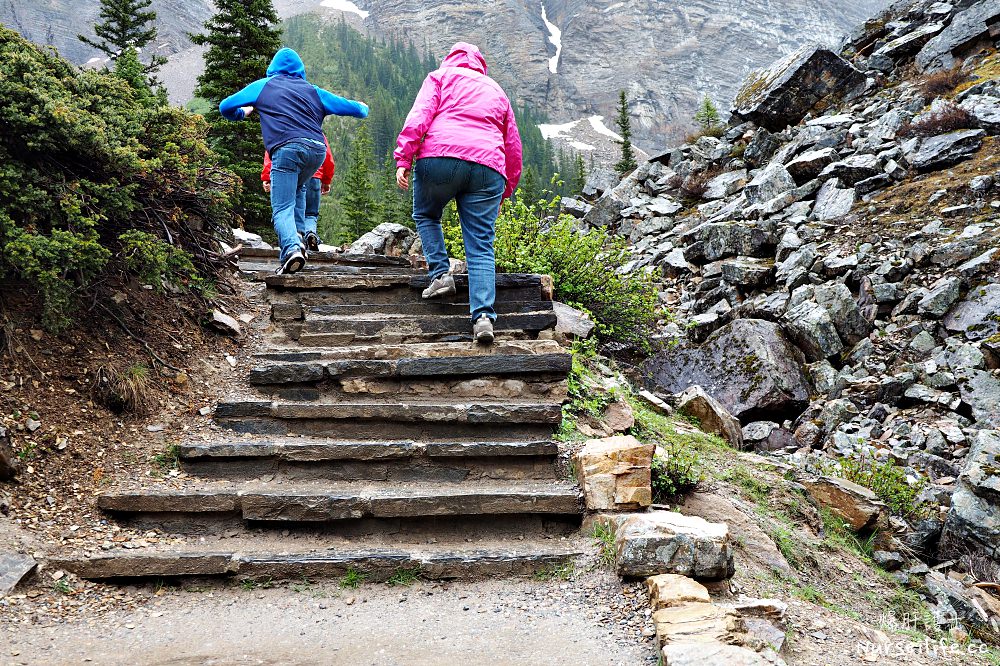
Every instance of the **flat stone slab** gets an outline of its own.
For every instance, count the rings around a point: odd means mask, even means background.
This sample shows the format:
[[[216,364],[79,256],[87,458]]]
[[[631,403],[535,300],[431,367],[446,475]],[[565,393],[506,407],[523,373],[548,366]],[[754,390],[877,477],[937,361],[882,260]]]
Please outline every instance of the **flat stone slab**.
[[[468,442],[419,442],[411,440],[378,441],[290,440],[286,441],[230,442],[183,444],[179,446],[179,457],[185,461],[197,461],[265,458],[297,462],[344,461],[376,461],[390,459],[407,459],[419,456],[434,458],[456,458],[518,456],[553,456],[558,454],[558,444],[547,440],[515,442],[472,441]]]
[[[566,350],[553,340],[499,340],[488,346],[478,345],[465,342],[449,342],[387,343],[360,345],[345,347],[311,347],[307,349],[299,347],[275,348],[255,354],[254,359],[259,362],[272,361],[353,360],[390,360],[408,358],[429,358],[466,356],[485,357],[497,355],[532,354],[563,354]]]
[[[12,591],[35,567],[37,563],[32,557],[25,554],[17,553],[0,553],[0,598]]]
[[[552,514],[571,515],[581,513],[581,497],[574,485],[557,482],[524,483],[459,485],[451,484],[411,484],[404,488],[381,487],[346,483],[304,486],[237,484],[220,485],[210,489],[155,489],[107,492],[98,497],[98,508],[115,513],[239,513],[245,521],[318,522],[367,518],[390,518],[439,516],[529,514]]]
[[[724,579],[732,576],[735,571],[728,527],[725,523],[712,523],[700,518],[667,511],[654,511],[627,516],[619,522],[615,533],[617,568],[619,574],[625,577],[647,577],[665,573],[674,573],[698,579]]]
[[[265,279],[267,286],[272,288],[295,289],[376,289],[403,285],[415,290],[422,290],[429,285],[430,279],[427,275],[415,276],[402,274],[358,275],[329,273],[321,274],[300,273],[290,275],[272,275]],[[530,274],[497,273],[496,278],[496,289],[519,289],[542,286],[542,276]],[[468,274],[455,274],[456,289],[468,291]]]
[[[378,254],[356,254],[333,252],[309,252],[309,263],[320,262],[339,264],[369,266],[393,266],[410,267],[412,262],[406,257],[397,257]],[[274,248],[242,248],[239,254],[241,258],[256,258],[275,259],[275,267],[281,250]]]
[[[215,411],[215,419],[266,417],[281,419],[351,419],[412,422],[417,421],[473,423],[526,423],[557,424],[562,421],[561,403],[500,404],[483,402],[466,404],[448,403],[315,403],[288,403],[263,401],[220,402]]]
[[[443,335],[466,334],[471,332],[471,321],[468,314],[461,315],[429,315],[406,317],[357,318],[353,317],[328,317],[309,319],[304,322],[298,330],[303,334],[328,334],[337,333],[352,334],[355,338],[389,334],[402,336],[421,335]],[[510,331],[541,331],[555,326],[557,317],[552,310],[544,312],[526,313],[499,316],[494,325],[494,329],[499,332]]]
[[[350,570],[365,574],[367,581],[383,582],[401,568],[415,572],[421,577],[431,579],[471,579],[496,576],[527,575],[543,570],[549,570],[572,561],[584,554],[579,549],[544,547],[530,543],[530,549],[458,549],[416,550],[387,548],[280,553],[254,552],[139,552],[132,550],[114,550],[93,558],[71,558],[51,560],[52,565],[91,580],[126,578],[201,576],[236,576],[253,579],[340,578]]]

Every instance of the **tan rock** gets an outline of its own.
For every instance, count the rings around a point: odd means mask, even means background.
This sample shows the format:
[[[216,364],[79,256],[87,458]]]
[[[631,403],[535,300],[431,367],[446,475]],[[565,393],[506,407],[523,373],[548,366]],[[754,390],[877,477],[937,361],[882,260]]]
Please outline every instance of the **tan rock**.
[[[605,411],[603,416],[603,420],[610,430],[617,433],[626,431],[633,427],[635,422],[634,414],[632,409],[628,402],[622,401],[617,401],[609,405]]]
[[[618,574],[624,577],[647,577],[665,573],[673,573],[706,580],[718,580],[731,577],[735,571],[728,526],[720,523],[710,523],[700,518],[667,511],[652,511],[646,513],[634,514],[621,519],[616,530],[616,559]]]
[[[688,577],[675,574],[661,574],[656,576],[649,577],[646,582],[651,606],[654,611],[670,607],[679,606],[689,602],[711,603],[711,598],[706,587]]]
[[[883,514],[885,507],[871,490],[842,478],[832,477],[820,477],[812,479],[805,479],[801,481],[806,490],[815,501],[828,509],[835,515],[845,521],[852,530],[859,532],[873,529],[878,523]]]
[[[699,603],[695,602],[658,610],[654,612],[652,618],[656,628],[658,644],[661,646],[678,643],[727,643],[738,642],[745,629],[742,619],[735,611],[717,606],[710,603]]]
[[[664,646],[662,650],[662,666],[772,666],[770,662],[760,655],[748,649],[732,645],[715,643],[701,644],[676,643]]]
[[[677,410],[699,419],[702,431],[720,435],[736,448],[743,448],[742,427],[738,419],[731,414],[725,407],[711,396],[701,386],[692,386],[679,394],[677,402]]]
[[[634,510],[650,506],[652,499],[650,469],[654,448],[653,444],[643,444],[630,435],[588,440],[574,458],[577,478],[584,492],[587,506],[589,510]]]

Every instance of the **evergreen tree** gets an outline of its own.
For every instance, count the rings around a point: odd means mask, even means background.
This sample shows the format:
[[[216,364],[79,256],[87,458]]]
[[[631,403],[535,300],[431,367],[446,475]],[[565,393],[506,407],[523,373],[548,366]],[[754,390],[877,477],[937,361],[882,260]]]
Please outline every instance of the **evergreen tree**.
[[[145,75],[145,70],[134,48],[126,47],[115,61],[115,67],[113,71],[114,76],[123,79],[136,91],[136,101],[147,107],[152,107],[161,100],[154,94]]]
[[[211,102],[212,108],[205,116],[211,128],[210,135],[213,146],[223,163],[243,179],[244,188],[234,203],[236,211],[250,230],[265,231],[270,228],[270,201],[261,189],[259,177],[264,150],[257,114],[239,122],[231,122],[222,118],[218,111],[219,102],[257,79],[262,78],[273,55],[281,46],[280,31],[276,26],[279,19],[270,0],[214,0],[217,13],[205,23],[206,34],[190,36],[195,44],[209,47],[204,56],[205,70],[199,77],[195,94]]]
[[[379,207],[373,195],[374,187],[372,180],[372,164],[373,156],[371,139],[367,121],[363,121],[358,127],[344,184],[346,189],[342,201],[344,220],[338,232],[337,243],[350,243],[365,233],[375,227],[379,220]]]
[[[619,142],[621,146],[621,160],[613,166],[619,174],[625,174],[633,170],[638,166],[632,149],[631,138],[631,128],[629,112],[629,106],[625,91],[621,89],[619,100],[617,124],[622,140]]]
[[[529,165],[525,167],[518,188],[517,195],[519,201],[529,206],[532,206],[538,203],[542,196],[542,190],[537,176],[533,167]]]
[[[148,8],[153,0],[100,0],[101,9],[99,14],[100,22],[94,25],[95,40],[81,34],[77,36],[79,40],[99,50],[112,59],[117,59],[129,49],[143,49],[157,38],[157,28],[152,24],[156,19],[156,13]],[[166,61],[165,57],[153,55],[143,71],[148,76],[153,74]],[[155,85],[157,81],[150,80]]]
[[[583,157],[578,153],[575,160],[569,187],[571,196],[581,196],[586,184],[587,173]]]
[[[704,132],[714,129],[721,124],[721,119],[718,110],[710,98],[706,94],[694,117],[696,121]]]
[[[378,223],[398,223],[412,228],[412,199],[410,207],[406,205],[406,198],[402,195],[410,193],[401,191],[396,184],[395,173],[395,161],[391,152],[389,152],[382,167],[379,183],[377,200],[378,208]]]

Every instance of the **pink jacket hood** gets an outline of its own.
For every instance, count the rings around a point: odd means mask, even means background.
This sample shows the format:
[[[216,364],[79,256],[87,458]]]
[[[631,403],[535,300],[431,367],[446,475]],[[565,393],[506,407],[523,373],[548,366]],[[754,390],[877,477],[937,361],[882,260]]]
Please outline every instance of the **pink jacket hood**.
[[[488,74],[487,64],[478,47],[472,44],[463,42],[459,42],[452,46],[450,53],[443,59],[442,67],[462,67],[471,69],[485,75]]]
[[[502,88],[487,75],[487,65],[481,52],[475,45],[459,42],[454,45],[440,68],[427,75],[399,135],[394,155],[398,167],[410,169],[415,159],[434,157],[451,157],[484,165],[500,173],[506,180],[505,198],[510,196],[518,185],[522,166],[522,146],[512,106]]]

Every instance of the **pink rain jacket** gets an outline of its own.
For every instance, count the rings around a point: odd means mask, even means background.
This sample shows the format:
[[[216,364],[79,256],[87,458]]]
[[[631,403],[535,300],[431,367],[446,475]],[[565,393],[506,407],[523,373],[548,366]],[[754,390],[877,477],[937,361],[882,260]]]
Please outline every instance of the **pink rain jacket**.
[[[441,66],[426,77],[399,135],[394,155],[398,167],[410,169],[415,159],[431,157],[452,157],[484,165],[498,172],[506,178],[505,199],[517,188],[522,168],[522,146],[510,101],[497,83],[487,76],[487,64],[477,46],[460,42],[455,44]]]

